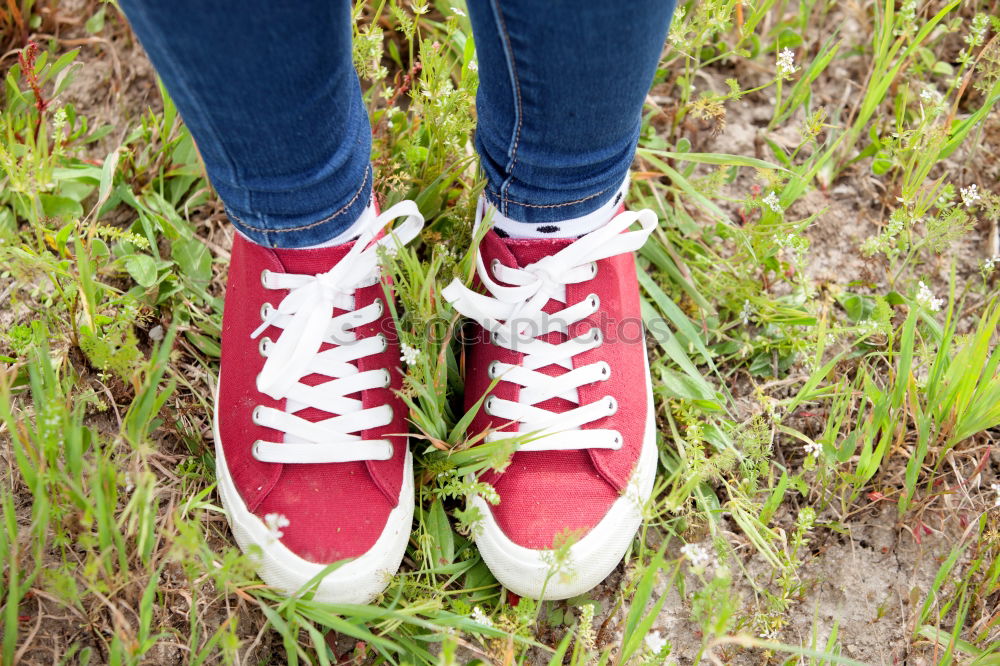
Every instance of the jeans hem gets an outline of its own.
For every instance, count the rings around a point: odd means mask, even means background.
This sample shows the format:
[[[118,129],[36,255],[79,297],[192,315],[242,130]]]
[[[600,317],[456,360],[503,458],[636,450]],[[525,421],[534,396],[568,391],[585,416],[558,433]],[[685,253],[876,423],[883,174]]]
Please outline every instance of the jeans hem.
[[[488,186],[484,189],[484,194],[488,202],[507,217],[515,221],[530,223],[547,223],[563,221],[583,216],[600,208],[613,193],[619,184],[571,201],[547,204],[531,204],[518,201],[506,196],[501,196],[492,188]]]
[[[337,236],[357,220],[370,203],[372,190],[372,168],[370,164],[365,171],[365,176],[360,186],[346,203],[335,208],[333,212],[325,215],[319,219],[298,217],[293,218],[238,212],[224,203],[225,211],[235,227],[248,239],[258,244],[272,247],[292,249],[317,245]]]

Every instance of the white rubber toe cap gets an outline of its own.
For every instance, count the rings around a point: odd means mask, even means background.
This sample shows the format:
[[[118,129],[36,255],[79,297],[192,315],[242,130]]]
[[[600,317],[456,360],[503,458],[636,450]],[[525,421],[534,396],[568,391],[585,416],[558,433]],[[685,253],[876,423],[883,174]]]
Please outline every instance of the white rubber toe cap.
[[[553,551],[529,549],[514,542],[502,531],[485,499],[477,495],[470,498],[471,504],[478,508],[483,518],[476,533],[475,542],[487,566],[502,585],[520,596],[536,599],[553,600],[570,598],[587,592],[607,577],[622,559],[642,522],[643,506],[652,493],[657,465],[656,431],[652,391],[647,362],[647,418],[640,457],[624,495],[615,501],[608,512],[591,531],[570,547],[567,561],[557,570],[553,570]]]
[[[401,563],[411,530],[414,505],[414,491],[411,453],[407,450],[399,499],[377,541],[368,552],[343,564],[326,575],[316,587],[315,600],[330,603],[368,604],[385,589]],[[255,562],[259,575],[265,582],[289,595],[296,595],[305,584],[323,571],[327,566],[308,561],[298,556],[277,539],[274,534],[260,518],[247,509],[232,480],[223,453],[218,430],[218,414],[216,405],[215,434],[216,468],[218,491],[237,544]]]

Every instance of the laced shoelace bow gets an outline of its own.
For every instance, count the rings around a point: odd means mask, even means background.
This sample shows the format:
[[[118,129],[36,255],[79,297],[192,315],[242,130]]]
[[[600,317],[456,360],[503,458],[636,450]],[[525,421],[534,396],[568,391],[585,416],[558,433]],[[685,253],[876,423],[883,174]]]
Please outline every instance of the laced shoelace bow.
[[[385,439],[365,440],[355,433],[387,425],[394,419],[390,404],[364,408],[361,400],[347,396],[366,390],[387,387],[392,379],[387,369],[359,371],[357,360],[385,351],[387,342],[382,333],[359,339],[353,329],[376,321],[384,313],[381,299],[355,310],[355,290],[376,284],[380,278],[378,251],[381,247],[390,252],[414,239],[425,223],[414,201],[402,201],[372,219],[345,256],[329,272],[307,275],[264,271],[261,277],[264,288],[289,291],[276,308],[266,303],[262,309],[263,322],[250,336],[255,339],[272,326],[283,330],[276,340],[260,338],[260,352],[266,359],[255,383],[259,392],[277,400],[286,399],[285,411],[260,405],[252,412],[253,423],[285,433],[283,442],[255,441],[252,454],[260,461],[282,463],[325,463],[390,459],[393,454],[392,443]],[[336,416],[313,423],[295,414],[310,407]],[[300,379],[315,373],[331,379],[313,386],[302,383]],[[395,220],[405,216],[406,220],[381,238],[375,238]],[[345,311],[334,317],[334,308]],[[325,342],[330,348],[320,351]]]
[[[441,294],[463,315],[475,321],[490,333],[493,344],[524,354],[519,365],[494,361],[488,368],[488,375],[520,386],[517,402],[490,395],[483,405],[488,415],[518,424],[518,432],[498,431],[488,434],[487,441],[524,437],[526,433],[533,433],[530,440],[520,446],[519,451],[540,451],[596,448],[619,449],[624,441],[617,430],[593,428],[584,430],[582,426],[615,413],[618,407],[613,395],[582,405],[577,390],[584,385],[609,379],[611,375],[610,365],[602,361],[574,368],[574,357],[604,344],[601,330],[595,327],[575,337],[569,337],[572,325],[599,311],[599,298],[593,293],[577,303],[567,304],[567,285],[589,281],[597,275],[597,261],[640,248],[659,222],[651,210],[622,212],[601,228],[581,237],[560,251],[522,268],[511,268],[494,259],[491,267],[495,280],[477,253],[477,273],[488,294],[480,294],[455,279]],[[555,396],[569,401],[577,406],[560,413],[536,406]],[[549,315],[542,310],[551,299],[567,306]],[[539,371],[552,364],[562,367],[566,372],[552,376]],[[539,339],[553,332],[562,333],[566,340],[555,343]],[[637,221],[640,229],[627,231]]]

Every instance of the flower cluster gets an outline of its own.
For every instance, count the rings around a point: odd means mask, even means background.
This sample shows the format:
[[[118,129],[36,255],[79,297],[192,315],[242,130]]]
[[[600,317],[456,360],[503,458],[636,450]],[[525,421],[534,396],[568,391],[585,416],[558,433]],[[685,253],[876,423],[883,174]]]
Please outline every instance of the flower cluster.
[[[694,569],[702,569],[708,565],[710,560],[709,554],[706,548],[698,544],[685,544],[681,549],[682,555],[688,559]]]
[[[964,37],[964,41],[971,47],[981,46],[985,40],[986,34],[989,27],[990,20],[988,15],[984,13],[977,13],[973,18],[970,33]]]
[[[778,54],[776,68],[778,78],[790,78],[792,74],[796,72],[797,69],[794,63],[794,54],[790,49],[785,48]]]
[[[779,199],[775,192],[772,191],[762,199],[762,203],[764,204],[774,212],[780,214],[784,212]]]
[[[478,624],[483,626],[493,628],[494,624],[492,620],[479,606],[475,606],[471,613],[471,619]]]
[[[857,323],[857,327],[860,334],[865,336],[883,332],[883,327],[881,323],[873,319],[865,319]]]
[[[920,304],[933,312],[940,311],[946,301],[941,298],[936,298],[928,286],[921,280],[918,284],[918,290],[916,296],[916,301]]]
[[[976,202],[981,200],[982,198],[978,190],[978,184],[972,184],[967,187],[960,188],[960,193],[962,201],[966,208],[970,208],[974,206]]]
[[[401,345],[401,359],[406,365],[411,366],[417,362],[420,356],[420,351],[416,348],[411,346],[404,342]]]
[[[648,650],[652,653],[658,655],[668,643],[667,638],[659,631],[654,630],[647,633],[644,639],[644,642]]]

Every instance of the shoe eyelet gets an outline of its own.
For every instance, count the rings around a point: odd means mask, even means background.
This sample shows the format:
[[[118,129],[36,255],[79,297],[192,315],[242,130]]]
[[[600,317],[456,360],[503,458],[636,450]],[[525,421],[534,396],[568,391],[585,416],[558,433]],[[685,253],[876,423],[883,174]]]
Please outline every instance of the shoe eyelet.
[[[253,442],[251,449],[251,453],[254,459],[260,461],[259,450],[260,446],[263,442],[261,440],[257,440]]]
[[[618,408],[618,404],[615,398],[609,395],[605,398],[608,412],[608,416],[613,415],[617,412]]]
[[[489,364],[488,369],[488,377],[494,380],[497,376],[497,369],[498,361],[494,361]]]
[[[251,419],[254,425],[261,426],[260,419],[260,410],[263,408],[260,406],[256,406],[252,412]]]
[[[274,307],[268,302],[262,304],[260,311],[260,317],[262,321],[266,321],[272,312]]]
[[[384,377],[382,388],[390,388],[392,381],[392,376],[388,369],[383,369]]]
[[[377,317],[381,317],[384,313],[384,305],[381,299],[375,298],[375,302],[377,305]]]
[[[269,353],[270,347],[272,343],[271,339],[267,337],[263,337],[260,341],[258,347],[259,354],[263,357],[267,359]]]
[[[611,373],[611,369],[610,365],[606,362],[601,362],[601,369],[600,369],[602,376],[602,380],[606,380],[610,379]]]
[[[388,341],[384,334],[380,333],[376,337],[380,340],[381,344],[381,349],[379,353],[386,351],[388,348]]]
[[[494,400],[494,396],[489,396],[484,403],[484,407],[483,408],[485,413],[490,416],[493,416],[492,407]]]
[[[261,271],[260,277],[261,285],[265,288],[269,288],[267,284],[267,278],[271,271],[265,269]]]
[[[595,278],[597,276],[598,272],[598,267],[597,262],[591,262],[590,266],[591,270],[591,279]]]
[[[597,327],[593,327],[590,332],[592,339],[599,345],[603,343],[603,334],[601,330]]]
[[[614,439],[614,443],[613,450],[618,450],[622,447],[623,443],[623,439],[620,433],[616,433]]]
[[[501,262],[497,259],[496,258],[492,259],[490,264],[491,272],[495,275],[497,269]]]
[[[592,293],[587,297],[589,302],[590,302],[591,306],[595,312],[599,309],[600,305],[600,299],[598,295]]]

